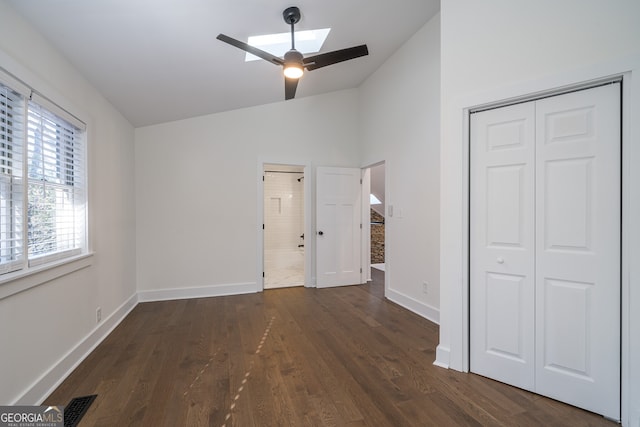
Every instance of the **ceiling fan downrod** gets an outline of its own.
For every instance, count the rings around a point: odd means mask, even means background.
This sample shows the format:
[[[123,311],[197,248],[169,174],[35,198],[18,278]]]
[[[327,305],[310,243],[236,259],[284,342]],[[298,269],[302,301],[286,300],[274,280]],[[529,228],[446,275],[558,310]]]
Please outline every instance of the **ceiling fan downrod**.
[[[288,8],[283,11],[283,17],[285,22],[291,26],[291,40],[292,50],[295,50],[295,44],[294,25],[299,22],[301,16],[300,11],[298,7],[293,6]]]

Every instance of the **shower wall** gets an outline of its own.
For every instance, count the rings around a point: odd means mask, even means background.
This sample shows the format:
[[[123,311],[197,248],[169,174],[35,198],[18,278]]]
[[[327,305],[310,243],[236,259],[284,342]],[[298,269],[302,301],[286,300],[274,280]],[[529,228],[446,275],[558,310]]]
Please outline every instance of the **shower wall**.
[[[300,285],[304,285],[304,241],[302,237],[304,230],[304,185],[302,169],[298,172],[272,172],[266,167],[264,186],[264,221],[265,225],[264,238],[264,246],[265,288],[271,288]]]
[[[265,176],[264,191],[265,199],[264,203],[265,209],[265,249],[296,249],[304,241],[300,238],[304,230],[304,222],[303,213],[304,203],[303,192],[304,182],[297,180],[302,177],[302,173],[287,173],[267,172]]]

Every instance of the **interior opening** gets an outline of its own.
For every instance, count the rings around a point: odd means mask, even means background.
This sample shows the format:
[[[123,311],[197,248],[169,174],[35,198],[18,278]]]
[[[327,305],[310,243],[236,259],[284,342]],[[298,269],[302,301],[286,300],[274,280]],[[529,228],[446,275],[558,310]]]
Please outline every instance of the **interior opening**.
[[[304,166],[264,164],[264,289],[271,289],[284,287],[303,286],[305,274],[304,268],[305,252],[304,217]]]
[[[385,260],[385,215],[386,209],[384,180],[385,182],[385,168],[384,163],[380,163],[369,168],[370,178],[369,210],[370,220],[370,244],[371,278],[373,283],[380,283],[384,284]]]

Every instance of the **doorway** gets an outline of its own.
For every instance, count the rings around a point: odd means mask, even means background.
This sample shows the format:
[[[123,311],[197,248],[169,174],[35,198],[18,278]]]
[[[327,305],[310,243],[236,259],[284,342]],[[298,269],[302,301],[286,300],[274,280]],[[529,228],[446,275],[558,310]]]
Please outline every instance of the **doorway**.
[[[385,254],[386,248],[385,244],[386,228],[385,230],[386,214],[385,177],[385,163],[384,162],[368,167],[370,175],[369,207],[368,212],[370,221],[370,255],[371,268],[383,272],[385,271]]]
[[[383,161],[364,168],[362,172],[363,192],[362,204],[363,244],[362,264],[366,275],[366,280],[371,286],[375,293],[384,298],[385,293],[386,259],[386,188],[385,184],[386,176],[385,162]]]
[[[470,246],[470,365],[471,371],[616,419],[620,418],[620,382],[621,150],[620,127],[621,83],[614,82],[591,88],[472,113],[470,120]]]
[[[304,166],[272,164],[263,164],[263,201],[264,211],[263,215],[264,233],[263,253],[264,267],[264,289],[272,289],[286,287],[303,286],[305,282],[305,217],[304,213],[305,203]]]

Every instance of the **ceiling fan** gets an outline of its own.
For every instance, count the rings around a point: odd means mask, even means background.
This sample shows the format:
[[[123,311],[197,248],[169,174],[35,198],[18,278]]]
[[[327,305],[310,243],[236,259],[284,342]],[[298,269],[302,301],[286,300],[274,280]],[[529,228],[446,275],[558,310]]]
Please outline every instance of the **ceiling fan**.
[[[232,38],[223,34],[218,34],[217,39],[250,53],[274,64],[282,66],[285,78],[285,101],[294,98],[296,91],[299,79],[303,74],[305,69],[310,71],[323,67],[345,61],[368,55],[368,49],[366,45],[362,45],[330,52],[305,57],[298,51],[295,48],[294,25],[299,22],[301,15],[298,7],[289,7],[283,11],[283,17],[285,22],[291,26],[291,50],[286,52],[283,59],[241,41]]]

